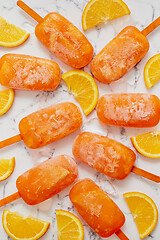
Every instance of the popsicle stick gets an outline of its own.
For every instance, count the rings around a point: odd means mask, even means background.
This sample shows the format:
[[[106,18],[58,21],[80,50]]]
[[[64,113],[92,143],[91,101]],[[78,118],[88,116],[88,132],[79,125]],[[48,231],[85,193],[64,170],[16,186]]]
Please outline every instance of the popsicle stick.
[[[146,36],[150,33],[156,28],[160,25],[160,17],[159,17],[155,20],[144,29],[140,32],[145,36]]]
[[[129,239],[120,229],[115,233],[119,238],[121,240],[129,240]]]
[[[16,200],[20,198],[21,198],[21,197],[18,192],[15,193],[5,198],[0,200],[0,207],[1,207]]]
[[[43,21],[43,18],[32,9],[22,1],[20,0],[18,0],[17,3],[18,6],[22,9],[29,15],[39,23]]]
[[[141,169],[134,166],[132,169],[132,172],[138,175],[143,176],[143,177],[155,182],[159,183],[160,181],[160,177],[156,175],[153,174]]]
[[[0,149],[10,145],[17,142],[21,141],[22,139],[20,134],[17,135],[2,141],[0,141]]]

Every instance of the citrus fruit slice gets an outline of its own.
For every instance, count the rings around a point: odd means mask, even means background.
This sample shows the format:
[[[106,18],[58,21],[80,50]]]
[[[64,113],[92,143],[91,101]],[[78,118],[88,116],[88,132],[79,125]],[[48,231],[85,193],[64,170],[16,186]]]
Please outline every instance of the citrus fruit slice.
[[[140,239],[142,239],[148,236],[154,229],[157,223],[158,219],[158,211],[156,206],[152,199],[148,196],[142,193],[138,192],[130,192],[123,194],[123,195],[132,214],[135,222],[139,231]]]
[[[17,212],[11,212],[8,210],[4,210],[2,218],[2,221],[4,229],[6,232],[12,239],[17,240],[34,240],[38,239],[44,235],[48,229],[50,225],[50,223],[31,217],[33,216],[25,217],[21,215]]]
[[[147,157],[152,158],[160,158],[160,131],[155,131],[147,133],[140,135],[138,135],[134,137],[131,137],[131,140],[133,145],[136,149],[138,152]]]
[[[83,240],[84,238],[84,230],[82,224],[78,218],[76,216],[69,212],[64,210],[56,210],[57,225],[58,229],[58,239],[61,240],[72,240],[70,239],[77,240]]]
[[[0,159],[0,181],[2,181],[8,178],[12,173],[15,167],[15,157],[14,157],[10,159]]]
[[[7,112],[11,106],[13,102],[14,96],[14,91],[12,89],[9,89],[5,90],[1,90],[0,93],[0,116]]]
[[[144,80],[147,87],[147,88],[151,88],[154,84],[160,80],[160,54],[157,54],[155,55],[151,58],[149,60],[146,64],[144,70]]]
[[[72,70],[67,72],[62,75],[62,79],[65,81],[68,86],[68,91],[71,89],[74,96],[77,99],[81,106],[86,116],[87,115],[95,108],[95,107],[97,103],[99,94],[97,85],[95,81],[90,74],[80,70]]]
[[[9,23],[4,19],[0,16],[0,45],[2,46],[9,47],[13,47],[17,46],[21,44],[28,38],[30,34],[24,30],[14,25]]]
[[[107,21],[112,20],[119,17],[130,14],[130,11],[127,5],[121,0],[93,0],[89,1],[85,8],[83,12],[82,19],[82,24],[83,30],[86,30],[95,26],[99,25],[99,24]]]

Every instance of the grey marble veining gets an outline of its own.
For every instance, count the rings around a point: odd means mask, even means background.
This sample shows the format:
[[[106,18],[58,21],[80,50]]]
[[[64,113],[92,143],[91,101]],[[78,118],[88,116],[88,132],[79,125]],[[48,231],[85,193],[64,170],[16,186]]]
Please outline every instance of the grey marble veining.
[[[152,130],[159,129],[159,125],[151,129],[134,129],[106,126],[97,120],[95,109],[88,117],[83,116],[83,125],[80,130],[65,138],[41,149],[35,150],[29,149],[21,142],[7,148],[0,150],[0,158],[9,158],[15,155],[16,161],[16,167],[14,173],[6,180],[0,183],[0,199],[16,191],[15,181],[19,175],[47,158],[61,154],[68,154],[72,156],[72,144],[78,133],[85,130],[92,131],[117,140],[134,150],[129,137]],[[123,193],[131,191],[139,191],[148,194],[155,202],[160,211],[160,190],[159,185],[136,175],[132,173],[123,181],[119,181],[108,178],[78,161],[77,162],[79,169],[79,178],[90,177],[110,195],[113,200],[117,203],[124,213],[126,217],[126,222],[122,229],[131,240],[139,240],[138,232],[132,216],[123,198]],[[71,93],[67,93],[67,88],[62,80],[60,86],[53,92],[43,92],[15,91],[15,99],[12,107],[5,115],[0,117],[0,140],[14,135],[18,133],[18,124],[21,118],[32,112],[42,108],[59,102],[68,101],[74,102],[79,106],[78,102],[74,98]],[[92,44],[96,54],[114,37],[127,25],[133,25],[137,27],[141,30],[160,15],[160,0],[125,0],[131,11],[131,15],[123,17],[101,25],[85,32],[85,34]],[[57,230],[55,213],[55,209],[64,209],[72,212],[78,216],[82,221],[85,231],[85,240],[98,240],[102,239],[92,230],[87,225],[78,214],[70,202],[68,195],[70,187],[69,187],[49,200],[36,206],[28,206],[20,199],[13,203],[0,209],[0,219],[4,209],[8,209],[22,213],[27,215],[31,214],[35,217],[51,222],[50,229],[41,240],[57,240]],[[14,48],[6,48],[0,47],[0,56],[6,53],[22,53],[55,60],[61,67],[62,73],[72,69],[50,53],[36,38],[34,32],[36,22],[32,19],[20,9],[16,6],[16,0],[0,0],[0,15],[16,25],[25,29],[30,32],[30,37],[25,43],[18,47]],[[160,27],[148,36],[150,44],[150,50],[138,65],[118,81],[108,85],[97,83],[99,88],[100,96],[106,93],[137,92],[146,92],[154,94],[160,97],[160,82],[155,85],[152,89],[147,90],[143,78],[143,69],[145,64],[150,57],[160,52]],[[51,11],[56,11],[63,15],[76,25],[82,32],[81,19],[82,11],[88,1],[82,0],[33,0],[26,0],[26,2],[43,17]],[[136,166],[160,175],[160,159],[153,160],[144,157],[137,153]],[[158,222],[157,227],[146,239],[160,240],[160,222]],[[6,234],[3,228],[0,220],[0,240],[5,240],[10,239]],[[107,239],[112,240],[117,240],[116,234]],[[84,70],[90,73],[90,66],[85,66]]]

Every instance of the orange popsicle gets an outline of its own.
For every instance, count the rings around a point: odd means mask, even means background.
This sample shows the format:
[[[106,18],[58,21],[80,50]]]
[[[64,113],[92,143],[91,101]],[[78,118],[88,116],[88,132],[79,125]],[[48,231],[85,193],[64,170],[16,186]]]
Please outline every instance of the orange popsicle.
[[[84,34],[79,31],[74,25],[61,15],[57,13],[53,12],[46,15],[44,19],[42,18],[25,4],[21,1],[17,1],[18,6],[20,7],[31,16],[39,23],[36,27],[35,30],[36,37],[53,53],[64,62],[70,66],[78,69],[83,67],[87,65],[91,60],[93,56],[93,47],[84,35]]]
[[[99,81],[103,83],[110,83],[119,79],[120,78],[138,63],[145,55],[148,52],[149,48],[149,43],[146,37],[136,28],[132,26],[129,26],[124,29],[110,42],[104,47],[100,53],[96,55],[96,56],[91,63],[91,71],[95,78]]]
[[[56,89],[60,82],[61,76],[61,71],[59,66],[56,62],[49,60],[46,59],[19,54],[7,54],[3,56],[2,56],[0,60],[0,84],[1,84],[6,87],[15,89],[36,90],[51,91],[55,89]]]
[[[152,127],[156,126],[159,122],[160,118],[160,101],[158,97],[154,95],[149,94],[133,93],[130,93],[126,94],[108,94],[101,97],[98,102],[97,111],[98,118],[104,123],[110,125],[128,127],[138,127],[136,128]]]
[[[83,179],[74,184],[74,185],[70,191],[69,196],[71,201],[78,212],[90,227],[101,237],[107,238],[108,237],[115,233],[118,235],[119,232],[118,232],[125,222],[125,217],[121,210],[119,208],[107,194],[90,179]],[[128,239],[125,235],[125,238],[119,238],[122,239]]]
[[[73,148],[72,149],[74,157],[100,172],[110,177],[120,180],[126,178],[131,171],[133,167],[136,157],[135,153],[132,150],[118,142],[112,139],[89,132],[84,132],[80,134],[79,134],[75,140],[73,144]]]
[[[75,104],[68,102],[63,102],[65,103],[60,103],[40,110],[29,115],[22,119],[19,124],[19,128],[20,134],[15,136],[11,138],[0,142],[0,148],[2,148],[18,141],[23,140],[27,147],[35,149],[46,145],[63,138],[67,136],[75,131],[81,127],[82,121],[82,115],[79,109]]]
[[[103,83],[110,83],[119,79],[137,64],[145,55],[149,49],[149,43],[146,37],[150,32],[160,25],[160,16],[141,32],[135,27],[129,26],[125,28],[112,40],[102,49],[100,53],[95,56],[91,63],[91,69],[92,73],[97,80]]]
[[[26,203],[30,205],[34,205],[42,202],[52,197],[67,187],[74,182],[78,175],[78,169],[76,164],[74,160],[70,156],[66,155],[61,155],[45,161],[33,168],[27,171],[18,177],[16,184],[18,192],[4,199],[0,200],[0,207],[1,207],[21,197]]]
[[[136,167],[132,165],[134,165],[136,159],[136,155],[132,150],[120,143],[110,138],[93,133],[89,132],[84,132],[79,134],[75,140],[73,144],[73,148],[72,149],[74,157],[81,161],[100,172],[108,176],[118,180],[121,180],[127,177],[130,172],[136,173],[136,174],[158,183],[160,182],[160,177]]]

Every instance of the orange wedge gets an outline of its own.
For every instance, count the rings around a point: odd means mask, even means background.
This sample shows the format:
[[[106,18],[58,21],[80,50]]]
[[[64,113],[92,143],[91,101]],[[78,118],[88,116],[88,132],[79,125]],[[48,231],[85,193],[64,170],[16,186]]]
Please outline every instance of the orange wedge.
[[[138,152],[147,157],[152,158],[160,158],[160,131],[155,131],[144,134],[135,136],[136,137],[131,137],[131,140],[133,145],[136,149]]]
[[[158,219],[158,211],[156,206],[152,199],[148,196],[142,193],[138,192],[130,192],[123,194],[123,195],[132,214],[135,222],[139,231],[140,239],[142,239],[148,236],[154,229],[157,223]]]
[[[95,108],[95,107],[97,103],[99,95],[97,85],[95,81],[91,75],[83,71],[79,70],[72,70],[67,72],[62,75],[62,79],[65,81],[68,86],[68,91],[71,89],[74,96],[77,99],[81,106],[86,116],[87,115]]]
[[[144,70],[144,80],[147,87],[148,88],[150,88],[157,83],[160,79],[160,54],[157,54],[155,55],[151,58],[149,60],[146,64]]]
[[[0,159],[0,181],[2,181],[8,178],[12,173],[15,167],[15,157],[14,157],[10,159]]]
[[[25,217],[21,215],[17,212],[11,212],[8,210],[4,210],[2,218],[2,221],[4,229],[6,232],[12,239],[17,240],[36,240],[43,236],[46,232],[48,229],[50,225],[50,223],[31,217],[33,216]]]
[[[0,93],[0,116],[4,114],[8,111],[12,104],[14,99],[14,91],[12,89],[9,89],[5,90],[1,90]]]
[[[121,0],[93,0],[89,1],[85,8],[83,12],[82,19],[82,24],[83,30],[86,30],[93,27],[110,20],[130,14],[130,11],[127,5]]]
[[[74,215],[71,213],[67,211],[61,210],[56,210],[57,225],[58,229],[58,239],[61,240],[72,240],[70,239],[77,240],[83,240],[84,238],[84,231],[83,226],[79,219]]]
[[[30,34],[24,30],[14,25],[9,23],[4,19],[1,16],[0,18],[0,45],[2,46],[9,47],[13,47],[17,46],[21,44],[28,38]]]

